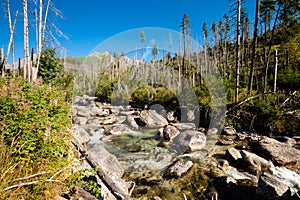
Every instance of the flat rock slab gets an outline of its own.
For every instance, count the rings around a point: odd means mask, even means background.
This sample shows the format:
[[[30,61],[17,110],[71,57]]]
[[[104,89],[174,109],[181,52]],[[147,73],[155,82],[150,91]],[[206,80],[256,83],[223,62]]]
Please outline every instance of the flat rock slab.
[[[260,141],[255,144],[255,150],[258,154],[266,159],[268,159],[272,160],[274,164],[281,166],[289,165],[298,168],[300,167],[300,152],[298,149],[294,148],[289,145],[268,137],[263,137]]]

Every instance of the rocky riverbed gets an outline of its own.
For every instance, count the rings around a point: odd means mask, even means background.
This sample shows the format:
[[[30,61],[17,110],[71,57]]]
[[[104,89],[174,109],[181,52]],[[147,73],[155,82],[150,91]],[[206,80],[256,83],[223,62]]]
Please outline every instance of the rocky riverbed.
[[[83,96],[75,98],[72,110],[73,130],[73,138],[80,142],[86,151],[109,176],[114,183],[126,194],[132,199],[223,199],[300,199],[300,137],[296,136],[292,138],[284,137],[271,138],[254,133],[238,132],[233,127],[226,127],[222,130],[198,128],[192,123],[181,123],[176,120],[172,111],[167,111],[157,106],[146,109],[135,109],[129,106],[113,106],[104,103],[96,102],[94,97]],[[97,179],[102,188],[102,199],[116,199],[113,194],[98,177]],[[91,167],[83,158],[76,170]],[[192,118],[193,114],[189,111],[187,118]]]

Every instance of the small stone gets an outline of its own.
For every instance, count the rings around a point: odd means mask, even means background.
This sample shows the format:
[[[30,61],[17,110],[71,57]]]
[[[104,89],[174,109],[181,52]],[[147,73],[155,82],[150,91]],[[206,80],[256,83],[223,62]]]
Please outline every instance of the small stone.
[[[86,124],[87,120],[87,118],[85,117],[74,117],[76,118],[72,118],[74,119],[72,120],[74,124],[82,125]]]
[[[87,124],[92,124],[99,125],[100,123],[99,119],[95,118],[91,118],[93,119],[88,119],[86,123]]]
[[[153,197],[150,197],[150,200],[161,200],[161,198],[157,196]]]
[[[176,127],[169,125],[167,125],[163,130],[163,140],[166,141],[172,141],[176,136],[180,134],[180,132]]]
[[[234,178],[230,177],[226,177],[226,180],[225,181],[227,185],[230,184],[237,184],[237,182]]]
[[[224,139],[226,140],[222,140],[220,143],[223,145],[230,145],[234,144],[234,141],[231,139]]]
[[[172,177],[181,177],[189,171],[193,165],[193,162],[189,160],[188,161],[184,160],[182,161],[178,161],[173,165],[169,168],[169,175]]]
[[[188,153],[198,151],[203,149],[206,145],[206,138],[205,134],[197,131],[188,130],[184,132],[183,132],[175,137],[173,140],[173,147],[179,151],[181,153]]]
[[[216,128],[211,128],[207,131],[207,135],[216,135],[218,133],[218,129]]]
[[[191,123],[171,123],[169,124],[175,127],[179,130],[181,131],[192,130],[196,129],[196,128],[195,124]]]
[[[170,112],[168,112],[167,115],[167,119],[169,122],[173,122],[175,119],[173,115],[174,115],[174,112],[172,111]]]
[[[139,127],[137,123],[136,122],[134,117],[130,115],[127,115],[126,117],[126,121],[125,119],[124,124],[126,124],[131,128],[135,130],[137,130]]]
[[[197,129],[199,132],[206,133],[206,129],[202,127],[200,127]]]
[[[244,141],[246,139],[246,135],[244,134],[238,133],[236,139],[240,141]]]
[[[230,166],[228,161],[224,159],[220,159],[219,162],[219,166],[223,167],[221,168],[226,168]]]
[[[255,134],[252,134],[246,137],[249,141],[254,142],[258,142],[260,138],[259,137],[259,136]]]
[[[104,120],[102,123],[104,125],[111,125],[117,122],[116,118],[112,117],[114,118],[109,118]]]
[[[109,127],[106,131],[105,129],[105,134],[110,135],[116,135],[114,136],[122,135],[126,135],[131,131],[129,127],[125,124],[119,124]]]
[[[228,158],[229,162],[235,164],[237,160],[242,158],[242,156],[240,152],[236,149],[234,148],[229,148],[228,150],[227,148],[226,155],[225,153],[227,160]]]
[[[229,136],[232,135],[236,135],[236,130],[234,128],[230,127],[226,127],[224,128],[222,133]]]

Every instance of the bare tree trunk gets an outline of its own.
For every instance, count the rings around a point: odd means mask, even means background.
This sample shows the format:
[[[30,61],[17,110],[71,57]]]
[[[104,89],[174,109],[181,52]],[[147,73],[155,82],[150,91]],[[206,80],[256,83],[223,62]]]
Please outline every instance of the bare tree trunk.
[[[16,24],[16,20],[18,15],[18,11],[16,11],[16,13],[13,25],[11,23],[11,18],[9,13],[8,16],[9,14],[9,21],[10,33],[10,37],[7,51],[5,59],[3,61],[3,66],[5,70],[5,66],[8,61],[10,51],[13,41],[13,37]],[[10,13],[9,4],[9,0],[8,3],[8,12]],[[1,75],[4,75],[5,71],[4,73]]]
[[[274,83],[273,92],[276,93],[277,91],[277,74],[278,60],[278,56],[277,55],[278,51],[276,49],[275,52],[275,62],[274,77]]]
[[[22,75],[21,74],[21,59],[19,57],[18,62],[18,76]]]
[[[257,38],[258,26],[258,18],[260,10],[260,0],[256,0],[256,12],[255,19],[254,32],[253,39],[252,54],[250,70],[249,80],[248,89],[248,93],[251,97],[252,88],[253,86],[253,79],[254,67],[256,55]]]
[[[226,74],[226,73],[228,66],[228,61],[227,46],[227,31],[225,27],[224,32],[224,53],[225,61],[224,68],[224,72],[223,76],[227,75]]]
[[[23,70],[23,76],[25,80],[28,77],[30,77],[30,73],[28,69],[29,69],[28,62],[28,21],[27,4],[27,0],[23,0],[23,8],[24,28],[24,53]]]
[[[44,41],[44,37],[46,26],[47,19],[48,13],[49,8],[51,0],[48,0],[45,12],[44,21],[43,20],[43,0],[40,0],[39,3],[39,18],[38,35],[38,41],[37,58],[37,66],[35,71],[35,75],[33,76],[37,77],[37,74],[39,70],[40,60],[42,52],[42,49]],[[35,81],[34,79],[33,81]]]
[[[15,55],[14,42],[12,42],[12,74],[14,78],[15,76],[15,62],[14,64],[15,59]]]
[[[2,47],[0,50],[0,63],[1,73],[3,77],[4,75],[5,68],[4,63],[4,50]]]
[[[241,17],[241,0],[238,0],[238,6],[237,23],[237,29],[236,48],[236,61],[235,66],[236,64],[236,71],[235,76],[236,80],[235,93],[235,103],[238,103],[239,101],[239,79],[240,61],[240,35]]]

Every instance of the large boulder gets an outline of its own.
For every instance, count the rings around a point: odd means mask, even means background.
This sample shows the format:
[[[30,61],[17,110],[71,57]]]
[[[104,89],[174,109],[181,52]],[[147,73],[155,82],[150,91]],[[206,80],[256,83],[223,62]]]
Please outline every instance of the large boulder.
[[[272,160],[274,164],[281,166],[289,165],[298,168],[300,167],[300,152],[298,149],[294,148],[289,145],[268,137],[263,137],[259,142],[255,143],[254,148],[254,149],[258,154],[266,159],[271,160]]]
[[[239,164],[242,169],[251,173],[252,174],[256,175],[260,175],[263,172],[268,171],[271,166],[270,162],[269,162],[263,158],[253,153],[248,152],[244,150],[242,150],[241,153],[242,158],[239,160]]]
[[[258,182],[258,186],[256,190],[256,199],[263,199],[267,200],[272,199],[289,199],[289,198],[291,195],[291,193],[288,186],[286,185],[274,175],[267,173],[265,173],[261,175]]]
[[[141,123],[146,124],[144,125],[148,128],[161,128],[167,125],[168,123],[168,122],[164,117],[160,115],[154,110],[142,110],[140,114],[140,119]]]
[[[106,173],[115,184],[117,186],[122,190],[123,194],[129,195],[128,194],[128,190],[127,183],[121,178],[124,174],[124,170],[116,157],[112,154],[108,152],[105,148],[100,145],[97,145],[90,149],[87,152],[91,160],[95,161],[97,164],[97,166],[101,167],[102,170],[106,172]]]
[[[180,153],[184,153],[198,151],[206,147],[206,138],[205,134],[197,131],[188,130],[184,132],[183,132],[177,136],[173,139],[173,147],[179,151]]]
[[[75,127],[73,131],[72,137],[76,138],[81,144],[84,144],[90,142],[91,139],[89,134],[84,128],[80,127]]]
[[[124,172],[124,170],[116,157],[105,149],[103,146],[99,145],[97,145],[88,150],[88,153],[92,160],[94,160],[97,164],[99,166],[109,175],[112,175],[116,177],[120,178],[123,176]]]

